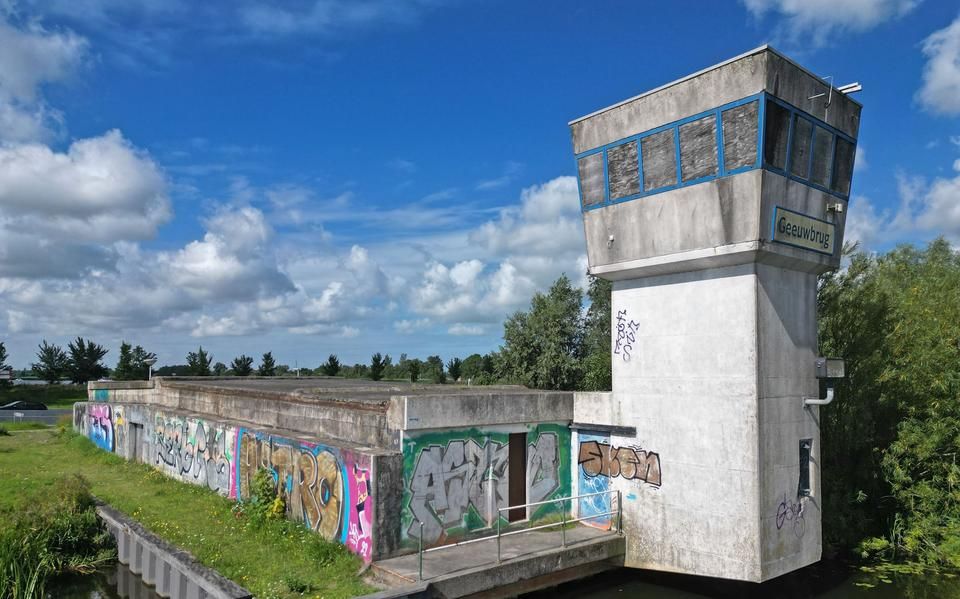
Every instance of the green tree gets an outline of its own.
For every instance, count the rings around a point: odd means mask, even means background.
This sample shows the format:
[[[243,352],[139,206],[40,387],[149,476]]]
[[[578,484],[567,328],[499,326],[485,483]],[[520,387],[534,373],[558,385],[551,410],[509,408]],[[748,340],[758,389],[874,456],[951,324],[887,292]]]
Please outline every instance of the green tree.
[[[211,363],[213,358],[200,346],[197,352],[189,352],[186,357],[189,376],[211,376]]]
[[[117,364],[112,373],[112,379],[122,381],[134,379],[133,357],[132,346],[128,343],[122,340]]]
[[[546,389],[573,390],[579,387],[583,369],[582,362],[583,320],[581,314],[582,292],[573,287],[566,275],[562,275],[551,287],[546,295],[540,293],[534,294],[529,312],[517,312],[504,323],[504,344],[501,349],[499,364],[501,378],[535,388]]]
[[[269,377],[276,376],[277,368],[272,352],[269,351],[263,354],[260,365],[256,374],[259,376]]]
[[[68,344],[69,359],[67,369],[68,374],[74,384],[83,384],[91,380],[96,380],[106,376],[109,371],[101,362],[108,350],[90,340],[84,340],[81,336]]]
[[[612,387],[611,322],[611,304],[612,282],[592,276],[587,294],[590,303],[584,323],[584,360],[583,365],[584,371],[582,389],[589,391],[610,391]]]
[[[869,534],[876,536],[862,546],[924,562],[960,566],[960,469],[955,458],[960,448],[960,256],[941,238],[922,250],[905,245],[881,256],[854,253],[846,270],[822,276],[818,296],[821,354],[843,357],[847,363],[847,378],[838,383],[835,402],[820,411],[823,447],[830,450],[821,452],[824,492],[824,531],[827,541],[848,547]]]
[[[382,377],[384,366],[384,361],[382,355],[378,352],[371,356],[371,362],[369,372],[370,379],[376,381],[380,380]]]
[[[341,364],[338,358],[335,354],[330,354],[327,361],[321,366],[322,373],[326,376],[337,376],[340,372]]]
[[[244,354],[233,359],[230,367],[233,371],[233,376],[244,377],[250,376],[253,372],[253,358]]]
[[[67,355],[61,347],[54,344],[48,344],[45,339],[38,347],[37,358],[37,362],[32,364],[32,370],[35,375],[50,384],[57,384],[67,371],[69,360]]]
[[[428,356],[424,364],[424,369],[423,373],[426,379],[436,384],[442,384],[446,382],[446,374],[444,370],[444,364],[442,359],[439,355]]]
[[[142,346],[138,345],[132,349],[132,363],[133,375],[135,380],[148,380],[151,364],[156,362],[157,357],[155,353],[146,351]]]
[[[0,342],[0,371],[5,371],[9,370],[12,371],[12,369],[6,362],[8,358],[8,354],[3,342]],[[6,380],[0,380],[0,389],[6,388],[12,385],[12,381]]]
[[[473,383],[477,377],[483,372],[483,357],[481,354],[475,353],[464,359],[461,366],[461,377],[466,380],[471,380]]]
[[[218,362],[214,364],[212,371],[213,375],[218,377],[225,376],[231,371],[228,368],[223,362]]]
[[[455,382],[459,381],[462,375],[462,360],[457,357],[453,357],[447,363],[447,371],[451,380]]]

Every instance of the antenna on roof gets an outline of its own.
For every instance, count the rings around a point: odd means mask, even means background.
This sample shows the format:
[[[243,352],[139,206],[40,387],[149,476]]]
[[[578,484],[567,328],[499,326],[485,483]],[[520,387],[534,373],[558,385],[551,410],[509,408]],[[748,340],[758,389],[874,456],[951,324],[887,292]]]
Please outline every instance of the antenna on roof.
[[[858,82],[854,82],[849,84],[848,84],[837,87],[837,90],[841,93],[846,94],[844,95],[858,92],[862,90],[862,85]]]
[[[832,82],[834,76],[828,76],[821,79],[828,82],[828,90],[824,92],[810,96],[807,100],[812,100],[826,96],[827,98],[824,107],[824,119],[832,102],[832,93],[834,89]],[[858,82],[843,85],[836,88],[838,92],[846,95],[858,92],[862,90],[862,85]]]

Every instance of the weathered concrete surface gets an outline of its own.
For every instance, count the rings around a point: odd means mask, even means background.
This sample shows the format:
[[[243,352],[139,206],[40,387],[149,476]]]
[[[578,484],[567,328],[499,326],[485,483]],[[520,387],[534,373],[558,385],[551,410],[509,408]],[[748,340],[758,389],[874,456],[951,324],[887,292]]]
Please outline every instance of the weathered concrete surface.
[[[707,181],[585,211],[583,216],[591,274],[612,280],[633,278],[761,261],[806,272],[822,273],[839,266],[847,212],[831,210],[838,201],[844,209],[847,201],[810,185],[769,171],[761,159],[757,168]],[[834,90],[828,110],[824,97],[810,101],[809,97],[829,90],[825,82],[766,46],[743,56],[571,123],[575,154],[642,133],[765,91],[857,139],[861,106],[857,102]],[[773,214],[778,207],[834,224],[833,254],[818,253],[773,241]],[[663,154],[673,160],[673,151]],[[693,167],[694,176],[703,172]],[[753,144],[761,142],[755,134]]]
[[[660,125],[691,116],[763,91],[771,93],[855,138],[859,127],[860,103],[834,89],[830,107],[825,107],[825,98],[808,99],[812,96],[829,91],[828,82],[787,58],[769,46],[762,46],[735,58],[571,122],[575,155],[616,141],[632,134],[652,129]]]
[[[491,520],[493,509],[507,505],[507,441],[509,433],[528,433],[526,492],[531,501],[569,493],[570,469],[569,421],[573,413],[573,394],[534,391],[514,386],[478,387],[398,384],[328,378],[159,378],[147,383],[97,382],[87,386],[91,401],[75,405],[73,427],[89,436],[102,448],[132,460],[148,463],[174,478],[207,487],[231,498],[244,496],[248,476],[258,468],[271,468],[283,481],[290,518],[305,519],[324,537],[342,542],[367,561],[411,550],[416,544],[407,533],[413,507],[429,522],[447,527],[430,539],[466,534],[482,524],[470,520],[472,505]],[[418,467],[442,467],[430,458],[446,451],[449,443],[455,447],[447,456],[442,482],[416,474]],[[470,454],[457,457],[457,447],[471,447],[480,442],[486,466],[479,466]],[[329,506],[323,491],[325,481],[334,492]],[[496,469],[497,484],[486,483],[492,472]],[[416,438],[430,440],[421,448]],[[420,450],[430,454],[421,461]],[[334,527],[331,518],[343,523]]]
[[[578,527],[566,531],[567,546],[561,547],[562,537],[560,532],[535,532],[501,538],[502,563],[497,564],[495,539],[424,554],[423,565],[424,581],[428,582],[431,596],[452,598],[474,596],[495,597],[508,597],[565,582],[571,574],[577,578],[622,565],[624,538],[614,533],[587,527]],[[418,583],[418,555],[412,554],[374,563],[373,568],[396,580],[407,581],[412,585]]]
[[[92,382],[88,384],[88,400],[150,404],[173,410],[205,415],[215,419],[243,422],[255,427],[294,431],[301,434],[337,440],[343,443],[400,450],[400,431],[569,420],[572,414],[573,394],[568,392],[540,392],[517,386],[472,386],[419,384],[350,380],[327,377],[304,378],[212,377],[156,377],[149,383]]]
[[[388,423],[391,428],[409,431],[432,429],[449,429],[510,424],[529,424],[545,422],[570,421],[573,415],[573,392],[553,392],[528,390],[521,387],[505,390],[488,391],[476,387],[454,396],[440,395],[399,396],[392,398],[388,413]]]
[[[402,474],[402,459],[398,453],[380,448],[351,445],[280,429],[251,428],[248,424],[155,405],[96,401],[74,404],[74,428],[88,437],[101,448],[130,460],[148,464],[177,480],[205,487],[233,499],[249,499],[249,482],[259,468],[269,468],[274,474],[278,491],[285,499],[288,517],[303,523],[326,539],[344,544],[365,561],[393,552],[398,544],[398,506],[402,485],[397,480]],[[386,522],[385,526],[374,526],[373,522]],[[377,484],[381,474],[385,482]]]
[[[611,447],[638,447],[657,452],[662,469],[660,485],[621,474],[607,478],[609,488],[622,492],[628,566],[754,581],[766,580],[819,560],[821,548],[819,501],[819,441],[815,410],[803,409],[801,397],[818,393],[813,371],[816,348],[815,275],[759,264],[746,264],[727,268],[614,282],[613,312],[636,324],[628,360],[623,352],[614,355],[612,394],[577,394],[575,422],[635,427],[637,436],[607,435]],[[812,498],[797,499],[798,440],[813,439]],[[803,504],[802,526],[787,520]],[[596,489],[577,487],[575,493],[591,492]]]
[[[817,395],[814,360],[817,354],[816,276],[840,265],[847,200],[776,172],[785,167],[802,176],[810,159],[809,146],[794,149],[801,170],[786,164],[786,150],[742,167],[748,170],[648,196],[586,210],[583,215],[591,274],[614,281],[612,300],[613,389],[610,394],[578,394],[575,400],[573,446],[578,465],[574,494],[617,491],[622,495],[627,566],[760,582],[818,561],[822,550],[818,409],[803,406],[803,398]],[[861,106],[810,72],[766,46],[571,123],[575,153],[589,151],[743,99],[745,107],[757,93],[773,115],[782,100],[797,109],[796,119],[817,118],[856,140]],[[579,517],[609,511],[609,501],[577,501]],[[756,144],[789,139],[781,126],[760,129]],[[827,184],[826,156],[812,157],[821,186]],[[810,462],[801,464],[801,443],[810,446]],[[799,487],[809,473],[809,494]],[[781,220],[792,228],[773,229]]]
[[[172,545],[145,529],[140,524],[107,505],[102,504],[97,507],[98,514],[117,541],[119,562],[130,567],[131,572],[140,575],[145,583],[154,586],[157,594],[162,597],[179,598],[247,599],[252,597],[251,593],[225,577],[197,562],[191,554]]]

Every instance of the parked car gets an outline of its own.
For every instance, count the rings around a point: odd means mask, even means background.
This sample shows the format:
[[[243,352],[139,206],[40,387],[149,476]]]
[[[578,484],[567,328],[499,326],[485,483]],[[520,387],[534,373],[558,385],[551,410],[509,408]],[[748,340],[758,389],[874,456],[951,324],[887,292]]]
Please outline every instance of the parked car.
[[[46,410],[48,409],[46,405],[41,403],[22,400],[16,401],[0,406],[0,410]]]

